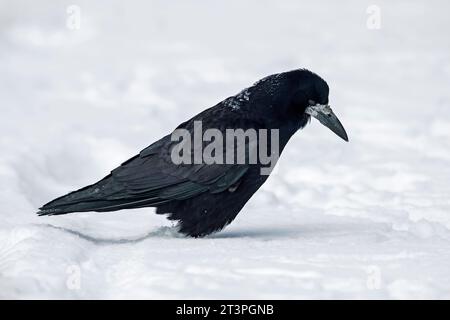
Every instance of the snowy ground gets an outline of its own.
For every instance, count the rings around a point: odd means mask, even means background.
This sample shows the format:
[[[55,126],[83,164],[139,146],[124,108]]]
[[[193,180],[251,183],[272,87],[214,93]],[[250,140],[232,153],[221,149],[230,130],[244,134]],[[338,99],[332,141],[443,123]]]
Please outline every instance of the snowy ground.
[[[450,298],[450,36],[449,1],[244,1],[76,1],[0,1],[0,298],[432,298]],[[111,169],[175,127],[179,123],[268,74],[300,67],[307,67],[321,75],[331,85],[331,103],[349,133],[350,143],[345,143],[315,121],[291,141],[281,159],[277,171],[227,229],[205,239],[188,239],[178,236],[170,223],[151,209],[104,214],[90,213],[53,217],[36,217],[36,208],[54,197],[98,180]],[[72,3],[82,8],[80,30],[66,28],[66,8]],[[367,6],[374,4],[381,8],[381,30],[367,29]]]

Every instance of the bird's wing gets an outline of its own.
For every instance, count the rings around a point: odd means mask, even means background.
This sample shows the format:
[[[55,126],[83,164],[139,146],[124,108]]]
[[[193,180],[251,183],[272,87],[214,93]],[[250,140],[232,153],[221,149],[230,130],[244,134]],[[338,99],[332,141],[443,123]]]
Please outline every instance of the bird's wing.
[[[97,183],[73,192],[52,201],[41,208],[40,214],[60,214],[77,211],[110,211],[128,208],[133,208],[160,205],[175,200],[185,200],[206,192],[215,193],[223,192],[234,185],[245,175],[249,168],[248,164],[175,164],[171,157],[171,151],[176,141],[171,141],[171,135],[167,135],[143,150],[139,154],[125,162]],[[239,128],[254,127],[254,124],[231,115],[219,108],[211,108],[177,127],[193,132],[193,121],[201,120],[212,128],[219,129],[222,133],[227,128]],[[227,146],[224,142],[223,146],[225,155]]]
[[[248,165],[239,165],[197,164],[188,165],[182,164],[178,165],[166,160],[167,146],[161,147],[159,153],[141,154],[123,165],[112,171],[110,184],[115,186],[115,190],[105,197],[110,200],[127,199],[145,199],[149,200],[153,199],[155,204],[171,200],[183,200],[197,195],[204,192],[218,193],[224,191],[238,181],[248,171]]]
[[[249,169],[249,164],[176,164],[172,161],[171,152],[177,141],[171,141],[171,136],[167,135],[143,150],[139,155],[131,159],[112,171],[109,185],[112,186],[109,194],[104,194],[108,200],[129,199],[145,200],[145,205],[159,204],[172,200],[184,200],[205,192],[216,193],[223,192],[238,182]],[[224,133],[227,125],[232,125],[220,116],[221,122],[215,123],[210,121],[210,125]],[[239,124],[233,122],[233,126],[246,127],[252,127],[256,125],[240,119]],[[177,129],[185,128],[191,132],[194,119],[181,125]],[[224,142],[223,149],[224,156],[227,152],[233,152]],[[246,139],[246,149],[251,142]],[[193,144],[190,151],[194,153]]]

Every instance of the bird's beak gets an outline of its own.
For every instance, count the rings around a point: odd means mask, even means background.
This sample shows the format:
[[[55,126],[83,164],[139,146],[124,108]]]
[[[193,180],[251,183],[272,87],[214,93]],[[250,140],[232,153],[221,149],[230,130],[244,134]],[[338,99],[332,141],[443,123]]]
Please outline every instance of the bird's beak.
[[[317,119],[321,123],[332,131],[337,135],[343,139],[348,142],[348,137],[346,132],[344,128],[339,120],[333,112],[330,106],[326,105],[316,104],[317,105],[310,106],[305,110],[305,114],[306,113]]]

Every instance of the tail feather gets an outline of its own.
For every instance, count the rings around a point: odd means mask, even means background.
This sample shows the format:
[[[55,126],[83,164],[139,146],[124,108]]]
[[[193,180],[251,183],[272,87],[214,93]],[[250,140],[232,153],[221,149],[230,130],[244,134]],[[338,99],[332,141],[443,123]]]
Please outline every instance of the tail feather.
[[[104,201],[98,200],[100,201],[91,201],[81,202],[73,204],[69,204],[45,205],[39,209],[37,213],[39,216],[50,215],[58,215],[76,212],[96,211],[101,208],[107,206],[111,205],[110,201]]]
[[[102,200],[81,202],[74,204],[59,205],[49,206],[47,205],[43,206],[37,214],[41,216],[48,215],[59,215],[76,212],[88,212],[88,211],[105,212],[126,209],[144,207],[159,204],[153,200],[155,199],[145,199],[135,200],[125,199],[123,200]]]
[[[41,216],[46,215],[57,215],[75,212],[97,211],[107,207],[124,205],[127,202],[123,200],[106,200],[105,197],[106,193],[110,195],[114,193],[114,190],[110,188],[111,174],[103,179],[96,183],[72,192],[53,200],[39,208],[40,212],[36,213]]]
[[[143,194],[139,196],[135,195],[130,196],[124,193],[122,189],[112,180],[111,176],[108,176],[97,183],[69,193],[50,202],[41,207],[37,213],[39,216],[52,215],[58,215],[76,212],[86,212],[90,211],[103,212],[113,211],[125,209],[146,207],[150,206],[154,206],[165,203],[168,201],[160,198],[154,193]]]

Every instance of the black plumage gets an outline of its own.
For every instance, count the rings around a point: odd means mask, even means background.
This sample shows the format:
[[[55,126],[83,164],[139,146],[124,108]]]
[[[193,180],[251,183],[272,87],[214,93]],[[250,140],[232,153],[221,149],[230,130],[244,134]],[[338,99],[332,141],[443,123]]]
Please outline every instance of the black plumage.
[[[250,198],[269,177],[261,174],[262,164],[204,164],[174,164],[171,157],[171,150],[176,142],[171,141],[171,136],[167,135],[151,145],[115,169],[107,176],[96,183],[51,201],[40,208],[39,215],[58,215],[67,213],[92,211],[101,212],[147,207],[156,207],[157,214],[168,214],[168,219],[179,221],[179,231],[187,235],[196,237],[206,235],[221,229],[232,221]],[[329,89],[327,83],[317,75],[305,69],[299,69],[266,77],[238,94],[230,97],[181,124],[177,129],[186,129],[192,133],[194,129],[194,121],[202,121],[203,129],[215,128],[224,133],[226,129],[279,129],[279,147],[280,153],[292,135],[307,124],[311,115],[347,141],[347,136],[342,126],[331,111],[321,112],[323,106],[327,106]]]

